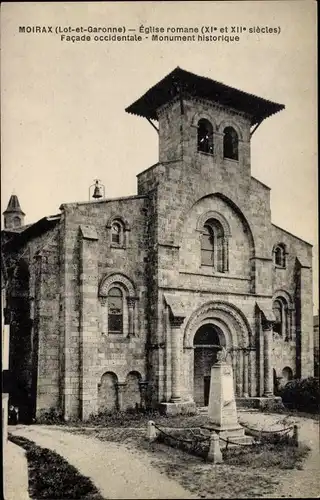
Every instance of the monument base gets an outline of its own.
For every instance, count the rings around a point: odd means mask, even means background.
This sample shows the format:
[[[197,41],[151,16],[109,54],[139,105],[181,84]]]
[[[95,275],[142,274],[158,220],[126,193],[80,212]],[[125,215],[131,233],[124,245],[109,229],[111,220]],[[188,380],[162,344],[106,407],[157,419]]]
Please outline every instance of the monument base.
[[[160,412],[165,415],[169,416],[184,415],[194,415],[198,413],[197,411],[196,404],[192,401],[180,401],[178,402],[168,402],[160,403],[159,408]]]
[[[228,443],[228,447],[233,447],[237,446],[241,444],[252,444],[253,440],[252,436],[245,435],[244,429],[239,425],[232,427],[221,427],[215,424],[210,423],[201,427],[212,432],[216,432],[219,436],[219,444],[220,448],[225,448]],[[229,443],[225,442],[229,439]]]

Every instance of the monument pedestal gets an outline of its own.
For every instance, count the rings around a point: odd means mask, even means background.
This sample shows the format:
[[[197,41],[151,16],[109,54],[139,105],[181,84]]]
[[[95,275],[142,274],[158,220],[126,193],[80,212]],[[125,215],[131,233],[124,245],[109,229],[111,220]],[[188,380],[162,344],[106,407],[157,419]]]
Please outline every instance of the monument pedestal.
[[[244,430],[240,425],[238,421],[236,403],[234,393],[232,366],[223,361],[219,361],[211,367],[211,375],[209,399],[208,414],[208,424],[202,427],[219,434],[220,440],[220,447],[225,447],[227,443],[223,441],[228,439],[234,443],[234,447],[237,444],[251,444],[252,438],[244,434]],[[229,446],[233,446],[231,442]]]

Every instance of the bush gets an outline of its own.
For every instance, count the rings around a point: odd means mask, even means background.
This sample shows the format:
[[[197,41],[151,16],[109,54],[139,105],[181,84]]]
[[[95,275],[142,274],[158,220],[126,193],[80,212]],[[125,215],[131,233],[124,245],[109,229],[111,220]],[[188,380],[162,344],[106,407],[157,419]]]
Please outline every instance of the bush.
[[[63,418],[62,411],[58,409],[54,408],[50,408],[49,410],[45,411],[42,412],[40,416],[36,419],[36,423],[38,424],[55,425],[64,423]]]
[[[119,427],[131,425],[139,425],[148,421],[148,420],[158,418],[160,415],[157,410],[150,410],[129,408],[129,409],[123,411],[117,410],[100,412],[97,414],[93,414],[86,420],[86,424],[97,426],[114,426]]]
[[[317,413],[320,409],[320,391],[319,380],[313,377],[309,377],[304,379],[297,379],[289,381],[282,390],[281,393],[282,400],[285,406],[289,408],[312,413]]]
[[[260,411],[265,412],[272,412],[281,413],[286,410],[283,403],[280,399],[279,401],[273,398],[269,398],[271,399],[262,399],[259,405],[259,407]]]
[[[9,438],[15,444],[22,447],[26,450],[26,455],[28,463],[29,490],[30,498],[54,500],[69,500],[73,499],[82,500],[103,500],[103,498],[90,478],[81,475],[79,471],[62,457],[50,449],[39,447],[32,441],[20,436],[10,435]]]

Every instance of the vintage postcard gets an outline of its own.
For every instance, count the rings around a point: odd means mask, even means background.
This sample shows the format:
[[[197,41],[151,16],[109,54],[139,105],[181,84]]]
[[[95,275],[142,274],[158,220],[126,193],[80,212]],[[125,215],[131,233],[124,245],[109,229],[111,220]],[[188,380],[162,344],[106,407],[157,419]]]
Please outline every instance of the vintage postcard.
[[[316,498],[320,496],[319,425],[319,340],[317,190],[317,4],[313,0],[279,1],[2,2],[1,9],[1,149],[2,407],[3,493],[5,500],[53,499],[292,498]]]

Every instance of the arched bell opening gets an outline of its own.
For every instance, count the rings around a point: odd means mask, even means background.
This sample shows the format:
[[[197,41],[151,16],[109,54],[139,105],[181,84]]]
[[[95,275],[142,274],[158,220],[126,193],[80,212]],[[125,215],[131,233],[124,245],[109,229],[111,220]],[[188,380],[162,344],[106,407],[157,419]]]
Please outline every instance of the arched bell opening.
[[[221,348],[226,346],[226,340],[222,331],[218,326],[210,324],[203,324],[197,331],[194,337],[193,346],[194,344],[194,401],[199,406],[208,406],[210,386],[211,370],[212,365],[217,362],[217,355]]]

